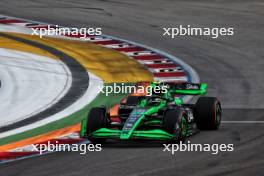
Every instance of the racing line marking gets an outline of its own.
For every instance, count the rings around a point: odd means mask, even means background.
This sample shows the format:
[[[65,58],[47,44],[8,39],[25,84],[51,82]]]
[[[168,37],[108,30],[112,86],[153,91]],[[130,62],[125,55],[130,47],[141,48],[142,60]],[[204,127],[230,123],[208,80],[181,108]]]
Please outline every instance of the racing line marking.
[[[235,124],[233,123],[244,124],[263,124],[264,122],[264,121],[222,121],[222,123],[230,123]]]

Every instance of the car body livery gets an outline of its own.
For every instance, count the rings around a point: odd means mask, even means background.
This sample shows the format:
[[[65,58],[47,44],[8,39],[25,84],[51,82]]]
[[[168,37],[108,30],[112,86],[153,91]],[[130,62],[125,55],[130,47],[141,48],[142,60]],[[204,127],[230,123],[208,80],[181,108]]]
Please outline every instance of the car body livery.
[[[150,96],[128,96],[125,103],[120,103],[117,116],[113,117],[111,116],[106,108],[102,107],[96,107],[91,109],[87,118],[83,120],[80,134],[82,138],[87,138],[94,143],[103,142],[107,139],[122,140],[136,140],[140,139],[149,140],[154,140],[171,142],[184,141],[187,137],[196,133],[200,130],[217,130],[221,122],[221,105],[218,99],[214,97],[205,97],[207,84],[203,83],[199,84],[191,83],[149,83],[153,86],[166,86],[167,90],[165,93],[154,93]],[[185,95],[201,95],[195,104],[188,104],[183,102],[182,97]]]

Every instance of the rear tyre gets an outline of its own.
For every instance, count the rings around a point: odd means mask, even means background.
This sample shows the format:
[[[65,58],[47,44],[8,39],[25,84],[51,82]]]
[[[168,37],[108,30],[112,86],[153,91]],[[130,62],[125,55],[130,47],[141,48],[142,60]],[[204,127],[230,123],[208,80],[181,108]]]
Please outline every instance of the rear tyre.
[[[103,143],[107,140],[105,139],[95,138],[89,137],[93,132],[99,129],[107,126],[108,120],[106,114],[106,110],[107,109],[99,107],[101,108],[92,108],[89,113],[87,118],[86,131],[88,138],[92,143]]]
[[[119,107],[118,111],[119,117],[122,122],[125,122],[127,119],[129,115],[133,110],[134,106],[138,105],[138,104],[143,97],[144,96],[128,96],[125,103],[121,103],[122,107]]]
[[[144,96],[128,96],[126,101],[125,105],[130,106],[134,106],[138,104],[142,98]]]
[[[163,120],[163,130],[175,136],[176,137],[171,140],[167,141],[168,142],[173,142],[173,143],[181,141],[184,142],[186,139],[188,131],[188,126],[186,110],[180,108],[178,109],[170,109],[166,111]]]
[[[194,116],[196,121],[197,127],[202,130],[218,130],[221,123],[222,114],[220,101],[217,98],[213,97],[200,97],[197,102],[195,106]]]

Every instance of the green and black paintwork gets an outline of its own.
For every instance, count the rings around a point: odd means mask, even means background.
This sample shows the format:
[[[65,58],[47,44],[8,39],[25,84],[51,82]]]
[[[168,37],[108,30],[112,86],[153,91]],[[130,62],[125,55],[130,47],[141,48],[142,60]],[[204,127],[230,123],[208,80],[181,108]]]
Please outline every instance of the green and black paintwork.
[[[200,96],[196,104],[185,104],[179,95],[205,95],[206,93],[207,84],[203,83],[199,84],[189,83],[156,83],[152,82],[150,86],[166,86],[166,92],[157,94],[153,92],[152,96],[129,96],[126,103],[121,103],[119,106],[118,116],[119,122],[113,122],[107,110],[103,107],[93,108],[89,113],[87,119],[82,121],[80,136],[84,138],[87,138],[93,142],[97,142],[106,139],[128,140],[139,139],[157,140],[174,142],[185,139],[185,138],[194,134],[200,130],[215,130],[219,128],[221,121],[221,106],[219,101],[214,97],[208,97]]]

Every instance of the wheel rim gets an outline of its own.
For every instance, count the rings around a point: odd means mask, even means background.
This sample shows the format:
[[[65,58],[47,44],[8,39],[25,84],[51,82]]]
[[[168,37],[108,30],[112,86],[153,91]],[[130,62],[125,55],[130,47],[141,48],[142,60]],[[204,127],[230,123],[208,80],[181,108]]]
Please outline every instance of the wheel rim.
[[[185,117],[182,117],[181,122],[181,134],[184,138],[187,134],[187,121]]]
[[[217,129],[220,125],[221,117],[221,109],[218,103],[216,106],[216,123]]]

